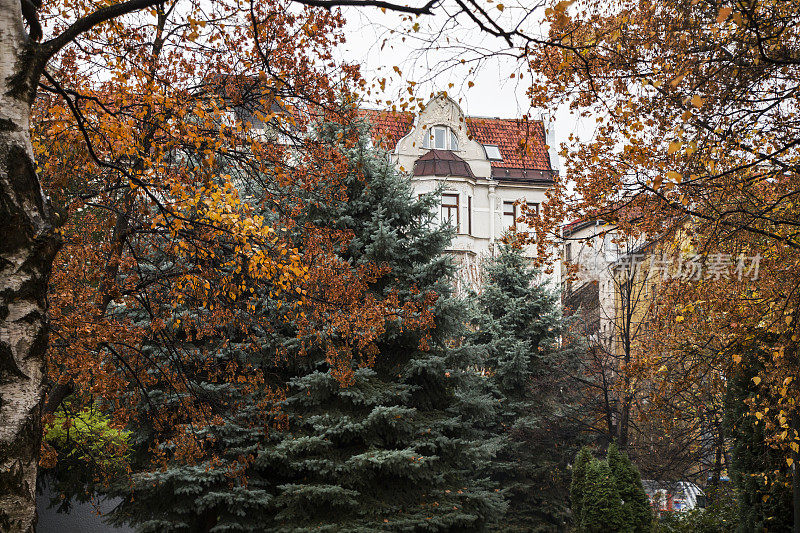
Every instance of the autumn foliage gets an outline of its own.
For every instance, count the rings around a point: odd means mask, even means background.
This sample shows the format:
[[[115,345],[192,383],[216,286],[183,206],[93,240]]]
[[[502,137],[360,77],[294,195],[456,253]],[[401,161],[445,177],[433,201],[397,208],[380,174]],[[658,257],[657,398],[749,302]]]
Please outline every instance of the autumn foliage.
[[[435,302],[435,293],[410,303],[394,293],[381,298],[365,291],[370,283],[390,270],[385,264],[351,264],[340,257],[353,235],[346,230],[296,223],[297,214],[315,208],[313,204],[347,200],[340,178],[348,171],[343,151],[358,139],[323,140],[312,128],[322,120],[349,122],[355,109],[346,103],[359,80],[358,68],[335,63],[330,50],[342,40],[342,17],[336,12],[294,6],[287,1],[242,4],[234,2],[167,4],[114,21],[83,36],[60,55],[47,74],[35,110],[35,148],[42,178],[61,217],[65,245],[58,255],[51,284],[52,341],[47,362],[50,387],[46,411],[65,426],[86,407],[100,406],[117,429],[135,424],[150,390],[165,389],[180,401],[151,405],[146,412],[162,443],[173,443],[171,456],[191,460],[204,454],[204,445],[186,428],[221,422],[222,410],[206,401],[191,376],[200,371],[206,380],[239,388],[242,399],[259,393],[267,402],[281,397],[283,384],[269,383],[259,368],[233,358],[223,365],[204,349],[186,349],[226,332],[256,348],[259,340],[250,333],[277,328],[257,308],[265,293],[282,303],[284,319],[296,323],[308,348],[322,345],[343,386],[351,382],[354,366],[372,364],[377,354],[374,342],[389,322],[403,318],[405,329],[426,329],[431,323],[425,308]],[[45,24],[58,29],[69,15],[52,3],[41,16]]]
[[[797,14],[790,2],[727,3],[681,0],[664,2],[619,2],[585,5],[564,1],[546,9],[550,40],[558,46],[542,47],[527,55],[531,71],[543,81],[529,90],[533,104],[555,107],[563,103],[598,125],[592,139],[564,147],[566,170],[551,203],[551,228],[562,220],[587,217],[612,222],[626,233],[675,244],[664,251],[674,259],[699,253],[708,264],[715,258],[760,257],[759,277],[709,276],[689,283],[666,282],[651,315],[659,335],[643,350],[652,361],[643,378],[654,381],[656,402],[684,398],[664,411],[666,421],[688,407],[688,398],[719,405],[727,377],[741,363],[743,351],[771,354],[754,382],[765,391],[749,400],[751,414],[766,427],[769,441],[783,452],[789,466],[795,461],[800,439],[796,422],[798,405],[797,372],[798,248],[796,225],[798,216],[797,85],[798,81]]]

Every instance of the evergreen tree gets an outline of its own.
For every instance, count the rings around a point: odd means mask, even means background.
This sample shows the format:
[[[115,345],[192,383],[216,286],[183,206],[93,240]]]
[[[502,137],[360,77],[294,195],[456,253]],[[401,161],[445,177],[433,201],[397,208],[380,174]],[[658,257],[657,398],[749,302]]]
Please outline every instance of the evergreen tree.
[[[727,413],[726,420],[727,432],[732,438],[732,454],[731,476],[739,498],[738,529],[741,533],[756,531],[787,532],[792,531],[793,521],[791,480],[793,474],[781,454],[774,450],[765,441],[764,428],[750,413],[746,400],[758,394],[766,394],[765,390],[754,382],[752,378],[758,375],[759,367],[758,361],[769,357],[769,353],[763,352],[757,355],[743,350],[744,355],[736,373],[729,381],[726,401]]]
[[[586,478],[589,464],[594,459],[589,447],[583,446],[576,456],[572,468],[572,475],[570,489],[570,495],[572,515],[574,523],[579,524],[581,519],[583,506],[583,499],[586,492],[587,481]]]
[[[485,375],[484,390],[493,399],[494,411],[489,419],[476,419],[475,426],[483,429],[486,442],[495,442],[498,449],[495,459],[485,465],[486,474],[499,483],[509,504],[509,510],[497,529],[504,531],[549,531],[566,528],[568,488],[567,464],[574,452],[570,443],[575,442],[574,425],[563,422],[571,407],[565,380],[570,362],[569,353],[557,346],[562,325],[557,296],[538,280],[538,272],[528,266],[528,261],[517,248],[507,246],[485,267],[486,279],[478,294],[472,296],[473,315],[468,343],[482,353],[481,367]]]
[[[607,461],[616,482],[617,490],[623,502],[623,512],[624,530],[636,533],[650,532],[652,525],[652,512],[649,500],[644,490],[639,472],[625,453],[619,451],[615,443],[609,447],[607,454]]]
[[[580,531],[587,533],[603,533],[622,532],[627,530],[624,520],[624,515],[621,497],[616,487],[616,481],[607,461],[594,459],[588,463],[586,474],[586,491],[583,498],[580,526]]]
[[[430,310],[436,327],[427,331],[404,327],[400,320],[389,323],[377,342],[379,352],[369,369],[354,361],[352,381],[344,388],[326,350],[309,339],[298,338],[298,330],[290,324],[281,326],[279,305],[266,292],[259,312],[276,317],[274,328],[260,331],[260,352],[255,354],[243,343],[225,343],[219,351],[232,350],[228,356],[251,357],[279,385],[286,385],[286,399],[275,405],[282,425],[265,433],[251,421],[261,420],[270,408],[257,398],[249,405],[239,397],[225,424],[205,430],[215,439],[219,453],[213,460],[195,466],[174,464],[166,470],[139,476],[133,493],[116,517],[133,521],[143,531],[380,531],[481,531],[503,511],[502,499],[490,481],[475,478],[474,472],[487,460],[485,444],[471,428],[464,414],[467,397],[472,408],[491,411],[488,399],[467,390],[476,379],[470,350],[450,348],[448,339],[461,334],[464,320],[460,304],[451,297],[452,263],[443,253],[452,236],[452,230],[436,224],[433,214],[439,202],[435,195],[414,196],[406,178],[398,174],[388,156],[369,147],[367,127],[360,122],[347,126],[328,124],[320,126],[319,137],[330,142],[355,136],[358,141],[343,149],[347,155],[346,194],[318,202],[298,219],[298,227],[309,225],[351,232],[352,238],[340,252],[342,259],[354,265],[370,262],[391,267],[369,285],[376,298],[396,293],[401,301],[420,301],[432,292],[439,296]],[[227,476],[238,468],[247,471],[244,479]],[[285,356],[275,361],[276,349]]]

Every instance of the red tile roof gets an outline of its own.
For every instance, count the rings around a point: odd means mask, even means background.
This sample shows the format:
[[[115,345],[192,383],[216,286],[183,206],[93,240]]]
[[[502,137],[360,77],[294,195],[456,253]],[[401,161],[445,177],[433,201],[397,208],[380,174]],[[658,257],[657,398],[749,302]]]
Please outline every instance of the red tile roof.
[[[466,122],[469,136],[481,144],[497,145],[504,160],[491,162],[494,174],[500,174],[500,168],[503,174],[524,176],[519,170],[536,170],[551,171],[551,167],[546,144],[544,125],[541,121],[527,121],[520,119],[510,119],[467,117]],[[393,150],[401,138],[411,131],[415,116],[410,112],[395,112],[372,110],[362,110],[362,115],[373,123],[373,136],[377,144],[388,150]]]
[[[551,170],[546,144],[544,127],[542,122],[536,121],[526,121],[519,119],[507,119],[473,118],[467,117],[468,130],[474,139],[482,144],[492,144],[497,145],[504,160],[492,162],[492,168]]]
[[[362,116],[371,122],[373,126],[372,134],[373,140],[376,144],[389,151],[393,151],[400,139],[409,133],[412,128],[415,116],[410,112],[396,112],[362,109],[360,112]]]

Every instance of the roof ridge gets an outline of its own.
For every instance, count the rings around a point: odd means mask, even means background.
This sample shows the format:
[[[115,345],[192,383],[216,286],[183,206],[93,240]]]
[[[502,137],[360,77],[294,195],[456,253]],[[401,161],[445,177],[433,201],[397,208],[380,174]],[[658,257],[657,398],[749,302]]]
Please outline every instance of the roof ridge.
[[[509,121],[521,122],[525,122],[544,123],[543,119],[527,119],[523,117],[515,117],[505,118],[501,117],[479,116],[465,116],[466,119],[496,120]]]

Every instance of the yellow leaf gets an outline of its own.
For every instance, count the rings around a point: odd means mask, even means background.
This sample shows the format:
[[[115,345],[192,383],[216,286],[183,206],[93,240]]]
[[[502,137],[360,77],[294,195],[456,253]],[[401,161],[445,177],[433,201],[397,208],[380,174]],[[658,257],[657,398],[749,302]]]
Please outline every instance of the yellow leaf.
[[[498,10],[502,12],[504,9],[504,5],[502,4],[498,4],[497,7]]]
[[[758,376],[754,377],[753,376],[752,381],[753,381],[755,385],[759,385],[761,381],[761,378]]]
[[[734,354],[732,357],[735,363],[737,363],[737,364],[741,362],[742,356],[739,354]]]
[[[470,87],[470,88],[474,86],[475,85],[474,82],[470,81],[468,83],[468,87]]]
[[[675,322],[680,323],[684,321],[684,317],[681,315],[679,315],[675,317]]]
[[[694,95],[691,100],[692,105],[697,108],[701,108],[703,104],[703,98],[699,95]]]
[[[723,23],[730,15],[733,9],[732,7],[725,7],[720,10],[718,15],[716,21],[719,24]]]
[[[793,463],[794,459],[790,457],[786,459],[787,465],[791,467]]]
[[[796,442],[791,442],[789,445],[790,448],[796,453],[800,452],[800,444],[799,444]]]
[[[672,180],[670,181],[680,182],[682,179],[682,174],[679,173],[675,171],[671,171],[667,172],[667,179]]]
[[[668,154],[673,154],[679,150],[680,150],[682,143],[679,141],[671,141],[669,145],[668,150]]]
[[[763,419],[764,414],[760,412],[756,412],[755,415],[758,420],[759,420]]]

